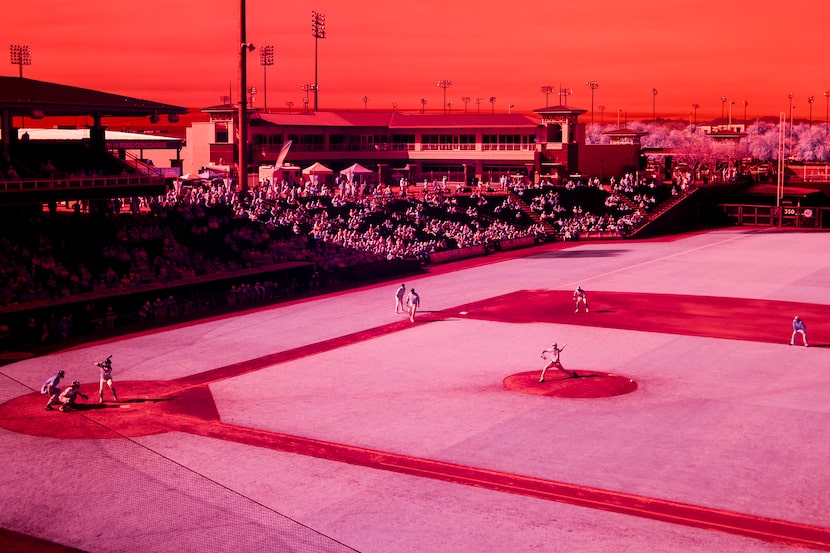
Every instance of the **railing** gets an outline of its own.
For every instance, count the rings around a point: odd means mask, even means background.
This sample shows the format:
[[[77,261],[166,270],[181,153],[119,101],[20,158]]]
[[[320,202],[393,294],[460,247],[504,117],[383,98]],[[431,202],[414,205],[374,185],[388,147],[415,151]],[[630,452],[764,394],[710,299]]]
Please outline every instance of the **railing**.
[[[144,175],[148,175],[160,177],[165,177],[165,171],[161,168],[149,165],[142,159],[128,151],[125,151],[125,156],[132,166],[139,170]]]
[[[390,151],[394,152],[413,151],[479,151],[479,146],[481,151],[518,151],[525,152],[536,150],[535,144],[447,144],[425,143],[416,144],[410,143],[343,144],[300,144],[294,143],[291,148],[291,152],[369,152]],[[281,149],[277,146],[265,145],[254,145],[254,151],[258,154],[264,156],[277,155]]]
[[[789,205],[777,206],[745,204],[720,204],[727,216],[734,220],[736,225],[776,226],[809,229],[825,229],[830,228],[830,208],[824,207],[795,206]]]
[[[291,148],[291,152],[367,152],[390,151],[413,151],[416,149],[414,144],[388,143],[366,144],[331,144],[327,146],[319,144],[298,144],[294,143]],[[261,146],[255,146],[255,151],[264,156],[272,155],[276,156],[281,151],[279,147]]]
[[[482,144],[482,151],[535,151],[535,144]]]
[[[727,216],[734,220],[736,225],[756,225],[771,226],[775,225],[776,219],[776,207],[772,206],[739,204],[721,204]]]
[[[71,176],[62,178],[54,177],[47,179],[30,179],[0,180],[0,192],[25,192],[67,190],[113,188],[119,187],[157,185],[165,183],[164,178],[156,176],[140,176],[131,175],[125,176],[85,177]]]

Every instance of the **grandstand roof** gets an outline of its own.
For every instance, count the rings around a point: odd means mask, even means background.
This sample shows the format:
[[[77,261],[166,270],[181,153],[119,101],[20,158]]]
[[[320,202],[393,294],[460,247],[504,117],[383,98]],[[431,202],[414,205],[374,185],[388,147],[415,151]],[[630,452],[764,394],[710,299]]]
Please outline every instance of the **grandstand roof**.
[[[359,127],[384,127],[392,129],[481,127],[496,128],[537,127],[541,123],[538,118],[521,114],[412,114],[400,112],[340,111],[319,111],[289,114],[285,113],[275,113],[259,114],[255,116],[267,123],[283,126]]]
[[[182,140],[176,138],[153,134],[116,131],[106,129],[105,134],[105,140],[109,148],[138,149],[175,149],[181,147]],[[29,140],[38,141],[78,141],[91,138],[89,128],[75,129],[51,128],[25,128],[16,130],[19,138],[26,134]]]
[[[18,77],[0,76],[0,110],[7,111],[16,116],[32,117],[90,115],[105,117],[112,116],[132,116],[177,115],[187,113],[187,108],[88,89]]]

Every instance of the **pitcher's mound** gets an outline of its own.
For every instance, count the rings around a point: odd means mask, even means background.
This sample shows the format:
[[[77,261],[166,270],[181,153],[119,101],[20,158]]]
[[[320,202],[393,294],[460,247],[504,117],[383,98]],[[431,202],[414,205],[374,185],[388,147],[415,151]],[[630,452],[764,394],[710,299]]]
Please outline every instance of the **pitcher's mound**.
[[[506,377],[503,382],[507,389],[523,393],[553,397],[576,398],[595,398],[608,397],[626,394],[635,391],[638,386],[634,380],[624,376],[596,371],[575,371],[576,376],[565,376],[561,371],[549,370],[546,375],[545,382],[539,382],[540,370],[535,371],[519,373]],[[573,374],[574,370],[568,373]]]

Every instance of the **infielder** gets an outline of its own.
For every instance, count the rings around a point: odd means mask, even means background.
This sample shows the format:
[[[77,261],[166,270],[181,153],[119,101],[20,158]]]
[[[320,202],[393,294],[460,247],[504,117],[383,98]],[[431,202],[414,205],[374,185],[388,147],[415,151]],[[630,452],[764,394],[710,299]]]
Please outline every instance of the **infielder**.
[[[808,345],[806,333],[806,326],[804,322],[796,315],[794,318],[792,323],[793,331],[791,338],[790,345],[794,345],[797,334],[801,334],[804,346],[807,347]]]
[[[416,292],[414,288],[412,288],[409,295],[407,299],[407,303],[409,310],[409,315],[410,321],[414,323],[415,315],[420,304],[420,297]]]
[[[573,296],[575,303],[575,313],[579,313],[579,305],[581,301],[584,305],[586,313],[589,312],[587,298],[586,294],[582,288],[579,285],[574,292]]]
[[[405,284],[402,283],[395,293],[395,313],[400,313],[405,311],[404,306],[404,299],[406,292]]]

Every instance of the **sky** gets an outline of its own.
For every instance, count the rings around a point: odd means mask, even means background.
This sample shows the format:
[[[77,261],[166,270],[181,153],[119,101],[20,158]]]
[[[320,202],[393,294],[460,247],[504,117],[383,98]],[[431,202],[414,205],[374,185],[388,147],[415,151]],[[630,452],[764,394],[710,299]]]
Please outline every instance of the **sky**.
[[[830,18],[830,3],[825,0],[803,0],[792,4],[765,0],[549,0],[497,1],[419,0],[415,2],[364,0],[330,0],[278,2],[271,0],[246,0],[247,40],[257,48],[247,56],[249,86],[257,88],[253,106],[273,111],[302,108],[303,84],[314,83],[316,41],[320,109],[389,110],[420,111],[425,98],[427,111],[442,112],[445,102],[439,80],[453,81],[445,93],[451,112],[530,112],[547,104],[541,86],[554,86],[548,105],[565,104],[591,111],[592,95],[587,81],[597,81],[593,104],[595,121],[660,117],[690,119],[696,110],[697,122],[731,113],[734,120],[750,119],[792,111],[797,119],[808,119],[812,94],[812,120],[825,120],[830,74],[826,26]],[[125,95],[192,108],[217,105],[224,95],[239,99],[240,0],[30,0],[3,3],[0,37],[7,44],[28,45],[33,63],[22,68],[25,77]],[[315,41],[311,31],[312,10],[326,15],[326,37]],[[259,46],[274,45],[274,66],[260,66]],[[2,75],[18,76],[19,66],[6,62]],[[558,94],[563,89],[573,91],[564,98]]]

